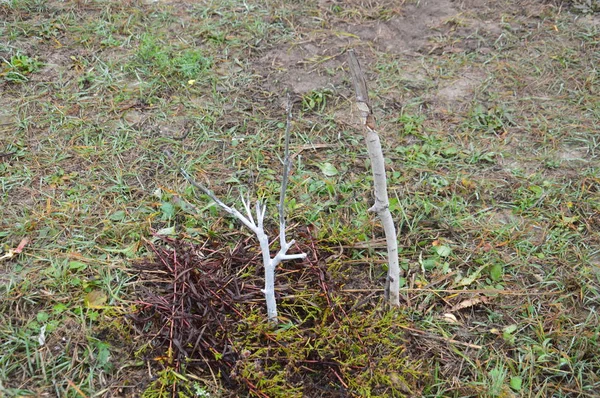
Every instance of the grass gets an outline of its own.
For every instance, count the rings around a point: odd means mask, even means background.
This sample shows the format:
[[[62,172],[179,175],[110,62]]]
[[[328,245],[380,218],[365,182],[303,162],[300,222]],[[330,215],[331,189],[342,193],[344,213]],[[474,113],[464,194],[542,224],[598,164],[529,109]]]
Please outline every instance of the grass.
[[[600,387],[597,302],[600,298],[600,190],[597,130],[600,107],[597,66],[600,56],[596,8],[583,2],[525,4],[526,11],[494,2],[468,9],[444,2],[427,21],[402,19],[428,6],[415,1],[325,6],[319,2],[209,1],[196,4],[159,2],[60,2],[48,0],[13,0],[0,3],[0,119],[1,266],[0,279],[0,396],[173,396],[311,396],[592,397]],[[265,323],[253,237],[184,183],[160,150],[169,146],[181,164],[228,203],[236,203],[240,191],[267,201],[270,215],[276,214],[286,88],[295,100],[292,151],[295,163],[287,196],[289,232],[310,255],[310,263],[285,265],[277,273],[283,323],[274,329]],[[352,89],[342,53],[348,47],[356,48],[367,75],[387,159],[392,211],[398,225],[404,301],[402,308],[390,312],[380,304],[386,259],[380,224],[368,213],[372,177],[351,106]],[[153,265],[155,248],[218,265],[213,277],[234,278],[246,299],[233,299],[218,290],[230,312],[208,306],[222,326],[203,320],[178,330],[193,346],[204,323],[214,330],[203,349],[178,348],[162,325],[173,321],[151,297],[168,297],[177,281],[135,268],[141,261]],[[172,237],[171,247],[156,237],[157,230]],[[402,25],[429,37],[411,37]],[[181,316],[198,317],[193,308]],[[27,238],[20,254],[13,251]]]

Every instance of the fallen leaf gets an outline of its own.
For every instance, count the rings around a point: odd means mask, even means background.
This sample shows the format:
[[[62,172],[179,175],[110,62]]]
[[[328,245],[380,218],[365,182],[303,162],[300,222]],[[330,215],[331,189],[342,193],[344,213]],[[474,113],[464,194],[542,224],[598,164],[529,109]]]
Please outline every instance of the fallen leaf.
[[[40,332],[38,336],[38,342],[40,346],[44,346],[46,341],[46,334],[45,336],[46,329],[46,325],[44,325],[40,328]]]
[[[0,256],[0,260],[10,259],[14,257],[16,255],[22,252],[24,248],[27,244],[30,241],[26,238],[23,238],[19,244],[16,249],[11,249],[1,257]]]
[[[465,300],[457,304],[451,308],[451,311],[454,312],[480,304],[484,304],[488,302],[489,298],[485,296],[479,296],[469,299]]]
[[[27,238],[23,238],[16,249],[15,248],[15,253],[21,253],[23,249],[29,241]]]
[[[454,323],[460,323],[456,317],[456,316],[450,313],[445,313],[444,315],[443,313],[443,317],[447,322]]]
[[[451,248],[447,246],[443,245],[439,245],[441,246],[436,246],[435,249],[436,253],[441,257],[448,257],[452,252]]]
[[[84,303],[85,307],[95,309],[100,309],[104,308],[107,301],[107,295],[100,290],[93,290],[85,295],[84,299]]]

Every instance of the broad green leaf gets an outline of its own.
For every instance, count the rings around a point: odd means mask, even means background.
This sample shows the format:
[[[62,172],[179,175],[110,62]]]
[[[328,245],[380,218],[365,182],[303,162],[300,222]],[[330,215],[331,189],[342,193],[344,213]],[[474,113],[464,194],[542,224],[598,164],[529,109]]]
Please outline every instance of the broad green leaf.
[[[41,311],[42,312],[38,312],[36,316],[37,321],[41,323],[44,323],[48,321],[49,317],[48,313]]]
[[[234,176],[232,176],[226,180],[225,179],[225,183],[231,184],[235,184],[242,185],[242,181],[238,180],[240,179]]]
[[[138,244],[136,243],[131,244],[131,245],[121,249],[109,248],[102,248],[105,250],[112,253],[118,253],[123,254],[128,258],[136,257],[135,256],[138,248]],[[160,231],[156,232],[160,234]]]
[[[122,221],[124,220],[126,216],[126,212],[124,211],[117,211],[115,212],[109,216],[109,219],[112,221]]]
[[[503,273],[503,265],[499,263],[494,263],[490,268],[489,272],[490,276],[493,281],[498,281],[502,279]]]
[[[543,189],[540,187],[536,185],[533,185],[528,188],[539,197],[540,196],[543,194]]]
[[[85,263],[77,261],[71,261],[67,264],[69,265],[69,269],[74,270],[82,270],[86,268],[88,266]]]
[[[163,214],[163,219],[170,219],[174,217],[175,213],[175,208],[172,203],[167,202],[165,202],[161,204],[160,209]]]
[[[458,148],[456,147],[450,147],[443,149],[443,151],[442,152],[444,156],[453,156],[457,154],[458,152]]]
[[[507,326],[502,330],[506,333],[512,334],[513,333],[516,331],[518,326],[516,324],[512,324]]]
[[[438,262],[434,259],[426,259],[421,261],[421,264],[424,270],[428,271],[434,269],[438,264]]]
[[[89,310],[86,315],[89,320],[93,322],[95,322],[98,318],[100,315],[101,314],[97,311],[93,310]]]
[[[67,310],[68,309],[67,305],[66,305],[62,303],[59,303],[53,306],[53,313],[55,314],[59,314]]]
[[[452,252],[452,250],[450,247],[443,245],[439,245],[441,246],[435,246],[435,250],[437,254],[441,257],[445,257],[449,256]]]
[[[157,231],[156,233],[157,235],[168,236],[175,236],[176,234],[175,230],[175,226],[170,226],[172,227],[163,228]]]
[[[322,172],[325,176],[330,177],[338,175],[339,173],[335,166],[332,164],[328,162],[327,162],[320,165],[319,166]]]
[[[511,344],[514,344],[516,337],[512,334],[517,330],[517,326],[516,324],[512,324],[512,325],[507,326],[503,329],[503,333],[502,336],[505,341]]]
[[[476,280],[478,279],[483,269],[487,267],[484,265],[480,267],[477,270],[467,277],[462,278],[458,283],[458,286],[467,286],[471,284]]]
[[[111,364],[110,363],[111,354],[110,351],[110,346],[108,343],[100,342],[96,342],[97,354],[97,363],[101,366],[106,370],[110,369]]]
[[[522,387],[522,378],[519,376],[512,376],[510,380],[510,386],[513,390],[518,391],[520,391]]]
[[[447,274],[447,273],[451,272],[450,264],[447,261],[443,263],[441,269],[442,267],[442,272],[443,274]]]
[[[578,221],[579,220],[579,216],[576,216],[568,217],[564,215],[562,215],[562,223],[567,226],[572,224]]]

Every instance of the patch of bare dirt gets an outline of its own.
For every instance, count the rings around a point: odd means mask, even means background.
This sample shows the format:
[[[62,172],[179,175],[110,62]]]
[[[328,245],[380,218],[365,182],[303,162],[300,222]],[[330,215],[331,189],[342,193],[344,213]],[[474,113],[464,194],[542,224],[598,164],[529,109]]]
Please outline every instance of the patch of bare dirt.
[[[388,21],[376,21],[370,24],[366,23],[341,25],[340,27],[357,36],[360,42],[371,42],[378,50],[397,54],[418,52],[422,52],[429,46],[428,42],[432,35],[442,31],[442,27],[445,19],[458,13],[452,2],[448,0],[427,0],[414,4],[405,4],[402,8],[401,15],[394,17]]]
[[[346,76],[342,68],[346,61],[345,52],[347,48],[359,48],[358,54],[364,64],[369,65],[372,53],[386,53],[391,57],[404,60],[410,64],[417,62],[420,57],[427,55],[433,56],[449,52],[476,51],[484,55],[490,52],[494,42],[502,33],[502,28],[497,19],[480,19],[474,11],[487,6],[485,1],[460,2],[448,0],[427,0],[418,2],[405,2],[395,8],[387,18],[368,18],[363,16],[367,11],[357,8],[355,13],[364,17],[344,18],[324,12],[329,29],[327,34],[305,28],[298,28],[300,34],[307,32],[306,37],[291,46],[287,43],[267,50],[254,63],[255,73],[263,77],[263,86],[266,92],[280,92],[282,88],[287,88],[297,95],[303,95],[314,90],[331,89],[335,92],[347,92],[343,86]],[[443,107],[469,99],[473,91],[486,77],[484,72],[473,68],[453,80],[441,82],[437,93],[429,100]],[[321,7],[331,7],[342,3],[327,1],[321,3]],[[412,80],[409,73],[405,78],[410,88]]]
[[[15,101],[8,96],[4,96],[0,95],[0,132],[4,138],[4,134],[9,132],[14,129],[14,127],[17,121],[17,118],[14,111]],[[2,140],[2,148],[11,143],[12,142],[3,142],[5,140]],[[4,151],[1,147],[0,151]]]
[[[429,40],[443,24],[444,19],[459,13],[449,0],[442,1],[427,1],[400,7],[400,14],[387,20],[370,20],[350,21],[334,18],[330,21],[332,31],[337,32],[336,35],[315,35],[291,47],[287,44],[283,46],[274,48],[264,53],[256,63],[256,73],[263,75],[270,90],[278,91],[277,87],[286,86],[297,94],[304,94],[310,91],[328,87],[335,87],[341,82],[343,73],[336,73],[341,64],[345,62],[344,50],[353,47],[363,47],[366,52],[370,46],[377,51],[413,56],[427,50]],[[324,74],[328,69],[332,73]]]
[[[270,50],[259,59],[256,73],[263,74],[267,71],[272,71],[265,76],[267,81],[273,85],[272,90],[276,90],[276,86],[284,85],[289,87],[293,93],[302,94],[331,85],[333,81],[332,77],[324,75],[316,68],[312,68],[308,67],[309,60],[316,57],[331,57],[332,51],[335,51],[337,46],[332,47],[320,45],[313,43],[306,43],[290,48],[287,46]]]
[[[452,107],[453,105],[471,100],[474,96],[474,92],[481,84],[485,79],[486,75],[483,71],[472,68],[467,70],[456,78],[446,82],[443,82],[432,100],[437,102],[444,107]]]

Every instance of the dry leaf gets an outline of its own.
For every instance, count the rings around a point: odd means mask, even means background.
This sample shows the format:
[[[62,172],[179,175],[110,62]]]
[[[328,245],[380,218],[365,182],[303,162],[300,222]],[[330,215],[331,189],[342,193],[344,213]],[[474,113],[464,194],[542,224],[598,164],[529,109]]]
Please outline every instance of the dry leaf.
[[[104,308],[107,301],[107,295],[99,290],[93,290],[85,295],[84,300],[84,305],[88,308],[96,309],[100,309]]]
[[[444,315],[443,313],[443,317],[447,322],[454,323],[460,323],[456,317],[456,316],[450,313],[445,313]]]
[[[489,300],[489,298],[485,296],[478,296],[480,297],[476,297],[469,299],[465,300],[457,304],[451,308],[451,311],[454,312],[480,304],[486,304]]]
[[[0,256],[0,260],[10,259],[14,257],[17,254],[21,253],[29,241],[28,238],[23,238],[19,244],[16,249],[11,249],[5,254],[1,257]]]

